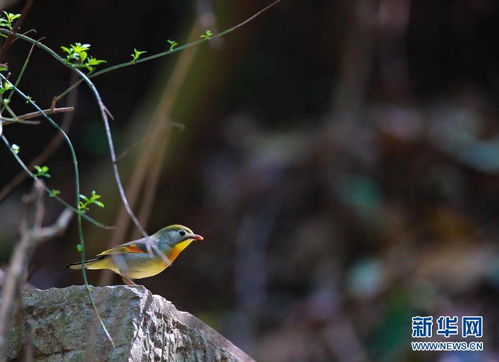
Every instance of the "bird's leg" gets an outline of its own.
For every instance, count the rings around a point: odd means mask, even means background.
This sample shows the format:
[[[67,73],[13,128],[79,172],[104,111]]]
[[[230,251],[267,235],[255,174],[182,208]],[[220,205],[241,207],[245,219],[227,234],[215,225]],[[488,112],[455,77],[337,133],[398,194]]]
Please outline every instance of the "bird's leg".
[[[133,282],[130,278],[124,275],[121,275],[124,282],[128,285],[133,286],[137,286],[137,284]]]
[[[127,275],[128,266],[123,256],[121,255],[113,255],[112,257],[114,262],[119,268],[119,274],[122,278],[123,281],[128,285],[132,286],[136,286],[137,284],[133,282],[131,278]]]

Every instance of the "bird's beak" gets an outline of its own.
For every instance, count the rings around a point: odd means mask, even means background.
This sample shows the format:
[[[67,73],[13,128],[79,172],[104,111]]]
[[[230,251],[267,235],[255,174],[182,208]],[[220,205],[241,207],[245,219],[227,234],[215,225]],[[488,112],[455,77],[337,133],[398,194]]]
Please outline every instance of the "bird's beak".
[[[204,240],[204,239],[201,235],[195,234],[191,236],[192,239],[197,240]]]

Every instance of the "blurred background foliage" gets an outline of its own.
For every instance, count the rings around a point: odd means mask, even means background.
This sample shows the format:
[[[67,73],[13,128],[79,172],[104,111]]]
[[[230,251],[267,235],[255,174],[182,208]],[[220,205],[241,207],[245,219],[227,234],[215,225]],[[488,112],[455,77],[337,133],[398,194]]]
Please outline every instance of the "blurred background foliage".
[[[395,360],[487,361],[497,359],[499,344],[499,260],[497,249],[499,234],[499,130],[497,100],[499,96],[499,53],[494,29],[499,19],[499,3],[492,0],[321,0],[296,2],[284,0],[268,12],[224,38],[179,54],[104,75],[95,81],[115,121],[111,122],[118,153],[129,150],[119,161],[127,190],[149,233],[174,222],[188,225],[207,239],[190,247],[165,274],[142,281],[147,288],[201,318],[256,358],[264,361]],[[92,54],[113,64],[128,60],[133,47],[153,53],[167,48],[166,38],[183,43],[209,29],[216,31],[235,25],[267,4],[263,1],[79,1],[35,1],[22,30],[35,28],[45,44],[54,48],[78,41],[92,44]],[[85,232],[90,256],[107,247],[110,240],[125,242],[137,234],[125,219],[112,174],[107,145],[95,102],[85,87],[80,88],[70,135],[76,145],[82,172],[83,194],[97,189],[107,207],[90,213],[103,223],[120,225],[118,231],[104,231],[85,223]],[[483,315],[485,320],[485,352],[435,354],[409,353],[411,336],[410,321],[414,315]],[[77,259],[75,227],[65,236],[42,245],[34,255],[29,282],[39,288],[61,287],[81,283],[81,274],[66,272],[64,265]],[[69,84],[69,72],[36,49],[21,87],[44,107]],[[0,261],[7,263],[17,235],[22,195],[28,192],[32,182],[25,182],[0,203]],[[19,145],[26,160],[41,152],[55,132],[46,124],[38,126],[13,126],[6,129],[11,140]],[[68,201],[73,197],[73,179],[68,151],[63,146],[46,162],[53,174],[48,186],[60,189]],[[5,148],[0,159],[0,186],[6,185],[20,170]],[[13,73],[19,69],[30,47],[17,40],[6,59]],[[89,271],[90,283],[121,283],[120,279]],[[47,224],[53,221],[61,210],[59,203],[47,201]],[[23,2],[17,2],[7,10],[18,13]]]

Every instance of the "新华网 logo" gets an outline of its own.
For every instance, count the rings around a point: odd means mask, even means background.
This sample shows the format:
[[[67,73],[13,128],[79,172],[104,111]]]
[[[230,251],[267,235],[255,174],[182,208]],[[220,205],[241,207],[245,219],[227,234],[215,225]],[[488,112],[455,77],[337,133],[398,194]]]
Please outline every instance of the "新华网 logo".
[[[439,316],[436,320],[431,316],[417,316],[412,318],[412,338],[419,340],[411,342],[412,350],[415,351],[483,351],[483,342],[479,341],[449,341],[450,337],[473,338],[477,339],[483,337],[483,316],[462,316],[460,320],[458,316]],[[433,331],[435,331],[435,338],[439,337],[443,337],[443,341],[421,341],[421,339],[434,337]]]

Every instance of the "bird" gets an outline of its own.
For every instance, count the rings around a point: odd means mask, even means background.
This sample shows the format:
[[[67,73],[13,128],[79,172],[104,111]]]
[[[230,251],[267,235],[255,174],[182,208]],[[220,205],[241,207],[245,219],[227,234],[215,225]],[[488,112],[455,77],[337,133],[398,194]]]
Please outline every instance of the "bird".
[[[184,250],[195,240],[204,240],[202,236],[194,233],[190,228],[179,224],[175,224],[163,228],[151,235],[147,237],[125,243],[99,253],[95,258],[83,261],[83,266],[88,270],[97,270],[108,269],[121,276],[124,282],[129,285],[138,285],[132,280],[150,277],[160,273],[170,266],[180,253]],[[66,267],[73,270],[81,270],[82,266],[81,261],[67,265]]]

